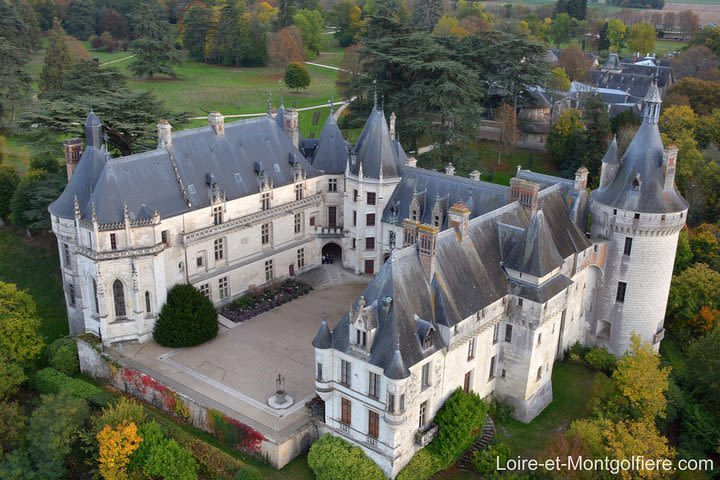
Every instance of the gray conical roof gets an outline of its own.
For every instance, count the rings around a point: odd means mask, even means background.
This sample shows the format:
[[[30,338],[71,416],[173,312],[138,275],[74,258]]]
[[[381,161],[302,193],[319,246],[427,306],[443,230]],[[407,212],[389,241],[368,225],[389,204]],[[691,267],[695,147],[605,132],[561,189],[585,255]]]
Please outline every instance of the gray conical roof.
[[[91,110],[86,118],[85,127],[86,145],[98,148],[102,147],[102,124],[98,116]]]
[[[383,177],[399,177],[398,168],[398,156],[394,142],[391,137],[383,111],[374,106],[373,110],[369,117],[353,151],[356,158],[355,162],[351,165],[351,169],[354,174],[358,174],[361,163],[364,175],[373,178],[379,178],[381,170]]]
[[[98,116],[91,110],[86,118],[85,127],[101,126],[102,124]]]
[[[329,116],[318,140],[318,145],[313,158],[313,165],[316,169],[325,171],[325,173],[344,173],[349,155],[348,144],[343,138],[340,130],[331,111]]]
[[[284,122],[285,108],[283,103],[282,102],[279,108],[276,113],[275,120],[277,124],[280,128],[284,128]]]
[[[332,348],[332,334],[329,328],[326,318],[323,318],[321,325],[315,337],[312,342],[313,347],[320,349],[327,349]]]
[[[618,153],[618,146],[617,141],[615,135],[612,141],[609,146],[603,158],[602,159],[602,163],[612,164],[616,164],[619,162]]]
[[[74,218],[74,205],[76,197],[81,208],[81,212],[84,218],[88,218],[89,200],[101,175],[109,157],[104,147],[99,149],[92,146],[88,146],[83,153],[78,164],[62,194],[47,208],[51,214],[61,218],[70,219]]]
[[[518,237],[503,261],[503,265],[514,270],[538,277],[544,276],[562,265],[563,260],[558,251],[545,219],[543,211],[539,210],[535,215],[526,229]]]

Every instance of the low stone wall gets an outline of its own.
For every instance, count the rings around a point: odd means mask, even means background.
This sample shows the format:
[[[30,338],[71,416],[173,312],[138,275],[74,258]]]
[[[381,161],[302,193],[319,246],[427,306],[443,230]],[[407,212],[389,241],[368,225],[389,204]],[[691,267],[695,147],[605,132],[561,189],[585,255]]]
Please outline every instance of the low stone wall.
[[[280,443],[267,438],[261,433],[246,424],[219,411],[208,407],[188,396],[176,391],[154,378],[115,359],[100,351],[100,345],[96,346],[85,339],[77,338],[78,351],[81,373],[102,381],[197,427],[210,433],[224,443],[253,456],[266,460],[276,468],[281,468],[307,449],[317,437],[317,429],[310,423],[301,427],[288,439]]]

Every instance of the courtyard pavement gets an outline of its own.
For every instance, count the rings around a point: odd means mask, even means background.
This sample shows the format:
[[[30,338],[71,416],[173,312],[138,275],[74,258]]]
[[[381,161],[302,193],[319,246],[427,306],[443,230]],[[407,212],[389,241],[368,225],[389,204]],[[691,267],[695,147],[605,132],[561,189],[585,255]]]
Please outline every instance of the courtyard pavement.
[[[106,350],[111,356],[115,356],[177,390],[199,400],[204,404],[237,418],[261,431],[265,436],[279,440],[289,435],[307,421],[308,413],[303,405],[314,396],[314,350],[310,344],[318,329],[324,310],[332,329],[348,310],[351,302],[364,290],[369,277],[357,277],[335,265],[324,265],[299,278],[316,287],[311,293],[243,322],[228,328],[223,327],[215,339],[200,346],[181,349],[164,348],[152,341],[142,344],[121,345]],[[285,410],[276,410],[268,406],[267,400],[275,392],[275,380],[279,374],[285,377],[286,393],[294,399],[294,404]]]

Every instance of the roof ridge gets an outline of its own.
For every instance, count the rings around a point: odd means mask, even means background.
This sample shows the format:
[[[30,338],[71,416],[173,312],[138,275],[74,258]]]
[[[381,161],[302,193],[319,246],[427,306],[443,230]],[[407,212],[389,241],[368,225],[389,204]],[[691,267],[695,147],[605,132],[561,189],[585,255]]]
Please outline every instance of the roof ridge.
[[[419,171],[431,176],[435,176],[440,178],[449,179],[474,186],[482,186],[482,187],[494,190],[505,190],[510,187],[481,180],[474,180],[468,177],[456,175],[450,175],[440,172],[419,167],[411,167],[402,165],[400,168],[401,172],[417,172]]]

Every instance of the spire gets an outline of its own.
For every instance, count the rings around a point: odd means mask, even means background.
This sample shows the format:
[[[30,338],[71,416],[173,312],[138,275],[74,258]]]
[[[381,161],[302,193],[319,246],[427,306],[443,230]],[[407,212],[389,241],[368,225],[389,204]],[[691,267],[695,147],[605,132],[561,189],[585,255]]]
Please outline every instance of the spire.
[[[270,90],[268,92],[267,109],[267,113],[270,117],[272,114],[272,91]]]
[[[393,356],[390,363],[385,370],[384,374],[388,379],[395,380],[402,380],[407,378],[410,376],[410,372],[405,365],[400,349],[400,333],[396,331],[395,346]]]
[[[377,80],[373,80],[374,98],[373,103],[375,111],[376,110],[378,105],[377,98]]]
[[[643,124],[657,125],[659,120],[661,103],[662,103],[659,90],[657,86],[657,77],[655,77],[649,90],[643,101],[643,112],[642,116],[643,120]]]
[[[329,328],[327,320],[327,316],[324,307],[323,310],[321,325],[312,343],[313,346],[318,349],[328,349],[332,347],[332,333]]]
[[[603,158],[602,159],[602,163],[615,164],[619,163],[618,154],[618,146],[616,136],[615,134]]]
[[[334,111],[334,107],[333,96],[331,94],[329,101],[330,115],[332,118]]]
[[[99,118],[92,109],[91,109],[86,119],[85,126],[86,143],[88,147],[93,146],[99,149],[102,147],[102,124]]]

